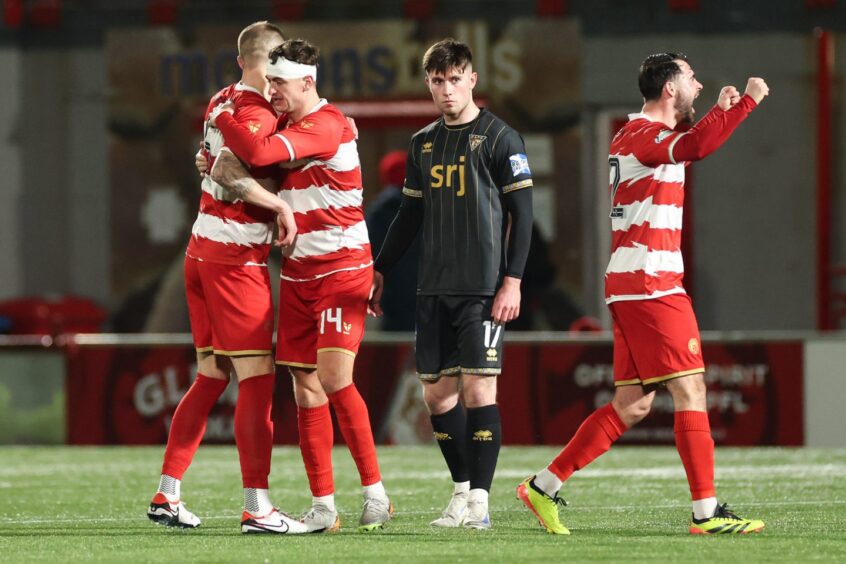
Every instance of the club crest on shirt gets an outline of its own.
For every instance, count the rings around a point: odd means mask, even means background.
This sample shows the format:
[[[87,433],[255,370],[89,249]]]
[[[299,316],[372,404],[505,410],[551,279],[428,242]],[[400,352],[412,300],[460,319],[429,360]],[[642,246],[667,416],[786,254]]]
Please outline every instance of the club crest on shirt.
[[[699,343],[697,339],[695,338],[691,338],[688,343],[688,348],[691,353],[695,355],[698,355],[700,350]]]
[[[262,125],[263,124],[251,121],[247,124],[249,129],[252,134],[256,134],[261,128]]]
[[[531,174],[528,163],[527,155],[523,154],[510,155],[509,159],[513,175],[517,176],[521,174]]]
[[[473,151],[488,137],[485,136],[474,134],[469,134],[469,142],[470,150]]]
[[[655,144],[659,144],[669,136],[673,134],[675,132],[671,130],[663,130],[656,136],[655,140]]]
[[[422,154],[431,153],[432,151],[433,146],[432,142],[427,142],[422,145],[422,149],[421,152]]]

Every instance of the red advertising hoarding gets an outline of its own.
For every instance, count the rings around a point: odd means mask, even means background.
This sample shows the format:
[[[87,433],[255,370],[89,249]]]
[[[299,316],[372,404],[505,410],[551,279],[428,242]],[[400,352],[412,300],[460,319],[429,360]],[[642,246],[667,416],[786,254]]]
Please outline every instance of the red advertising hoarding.
[[[195,354],[190,345],[125,346],[117,345],[68,346],[67,411],[69,444],[164,444],[173,411],[195,375]],[[613,394],[612,350],[610,341],[593,342],[506,342],[503,373],[499,381],[499,400],[503,422],[503,437],[505,444],[565,444],[591,410],[610,401]],[[779,342],[705,342],[703,346],[706,360],[710,419],[714,438],[718,445],[803,445],[803,344],[799,341]],[[365,343],[356,359],[356,382],[367,403],[376,436],[391,437],[383,431],[391,425],[390,418],[402,417],[403,407],[392,409],[392,402],[409,401],[407,396],[394,398],[400,380],[413,368],[412,347],[406,343]],[[625,444],[670,444],[674,441],[672,400],[666,390],[659,389],[650,416],[619,439]],[[280,372],[277,379],[273,412],[276,444],[297,444],[296,412],[289,375]],[[233,417],[238,388],[233,382],[211,413],[205,438],[206,442],[229,443],[233,441]],[[419,408],[413,425],[423,425]],[[336,428],[336,443],[344,441]]]

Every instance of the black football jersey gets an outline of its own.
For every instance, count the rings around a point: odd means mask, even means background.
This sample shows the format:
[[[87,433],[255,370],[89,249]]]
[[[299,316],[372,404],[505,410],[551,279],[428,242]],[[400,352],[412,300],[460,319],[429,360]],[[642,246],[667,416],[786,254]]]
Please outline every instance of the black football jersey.
[[[493,295],[501,283],[506,267],[505,239],[507,227],[507,216],[503,209],[502,196],[512,191],[532,187],[532,179],[522,136],[485,108],[472,122],[454,126],[446,125],[442,117],[412,136],[408,155],[406,176],[403,192],[406,196],[423,198],[424,207],[422,249],[418,280],[418,293],[425,295]]]

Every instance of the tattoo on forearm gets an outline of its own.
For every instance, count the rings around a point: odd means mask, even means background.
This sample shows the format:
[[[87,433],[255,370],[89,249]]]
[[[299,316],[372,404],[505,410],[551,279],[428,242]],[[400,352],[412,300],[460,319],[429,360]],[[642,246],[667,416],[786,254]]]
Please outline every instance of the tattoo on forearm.
[[[213,177],[216,182],[222,186],[233,199],[245,199],[246,195],[254,188],[255,181],[235,156],[227,152],[222,152],[218,157],[218,161],[215,165]]]

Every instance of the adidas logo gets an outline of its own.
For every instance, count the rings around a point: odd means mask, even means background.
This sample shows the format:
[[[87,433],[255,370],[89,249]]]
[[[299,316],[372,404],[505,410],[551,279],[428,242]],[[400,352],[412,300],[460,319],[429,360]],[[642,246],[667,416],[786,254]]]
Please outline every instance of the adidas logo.
[[[492,441],[493,433],[489,430],[478,430],[473,435],[473,441]]]

